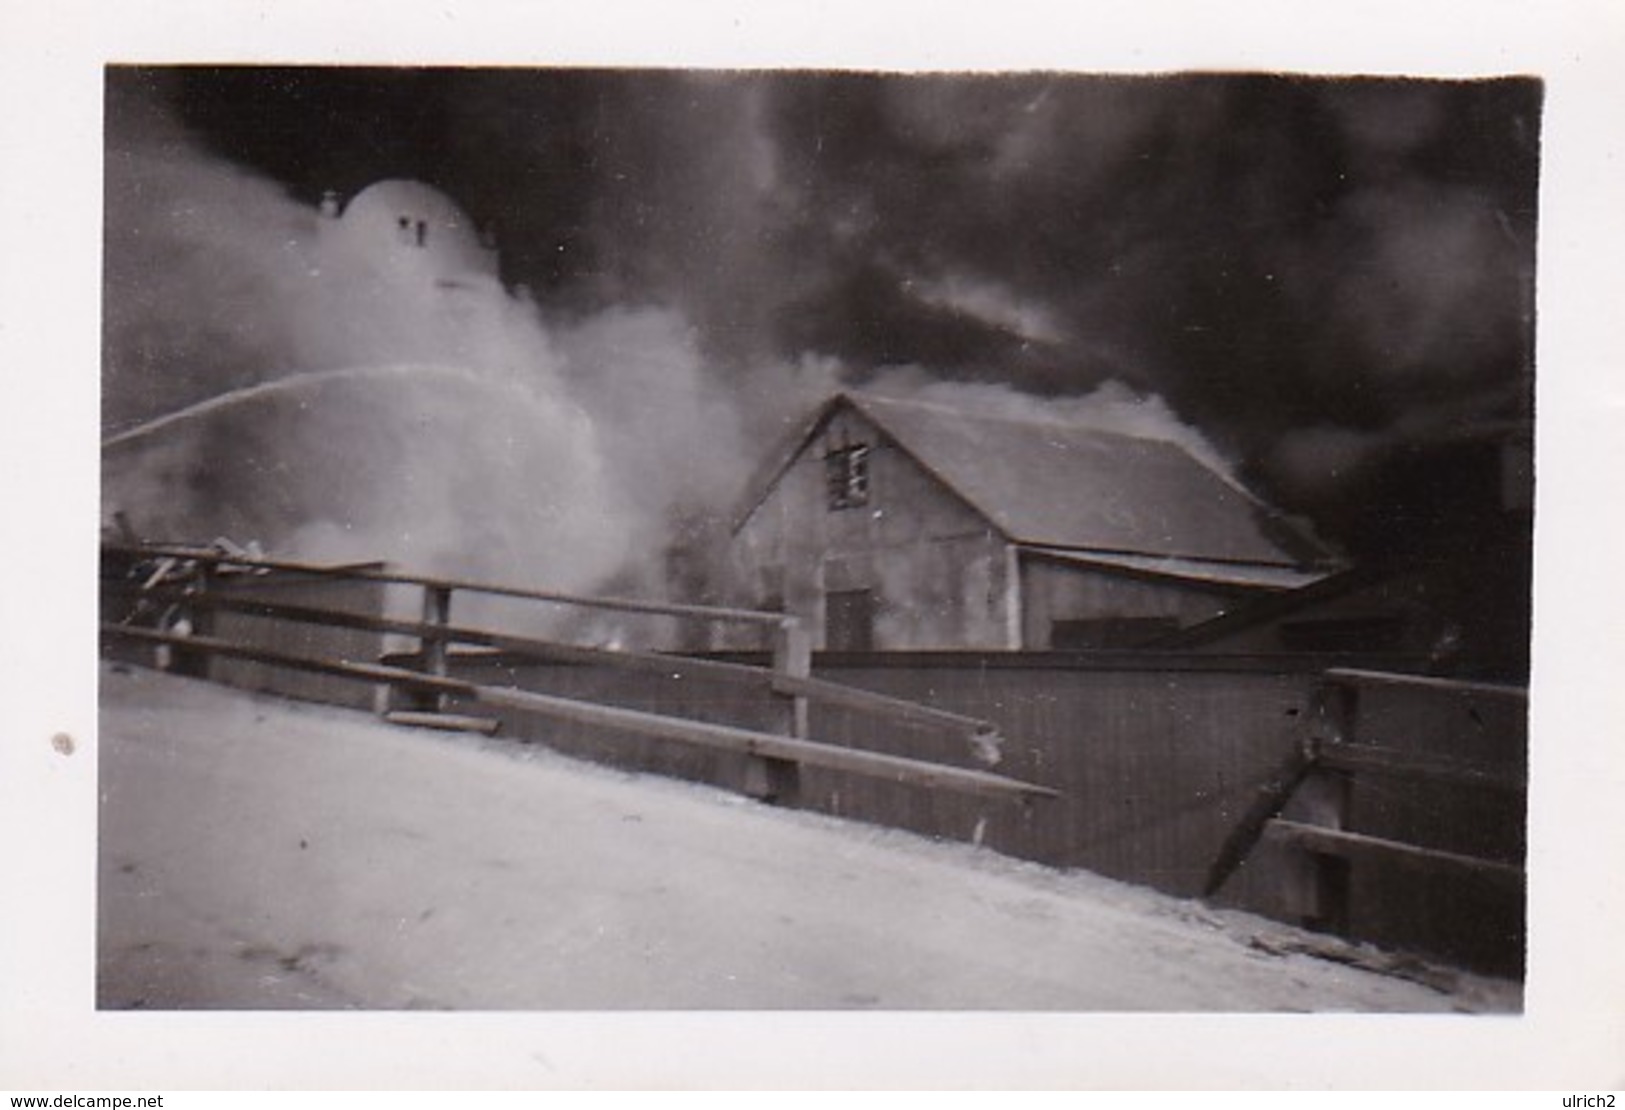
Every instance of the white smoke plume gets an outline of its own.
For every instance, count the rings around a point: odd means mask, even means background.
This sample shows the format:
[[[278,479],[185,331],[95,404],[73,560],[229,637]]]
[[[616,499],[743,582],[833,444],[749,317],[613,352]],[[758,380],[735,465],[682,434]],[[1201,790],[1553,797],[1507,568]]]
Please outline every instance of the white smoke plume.
[[[1234,460],[1196,426],[1181,420],[1164,399],[1111,379],[1088,393],[1070,396],[1038,397],[999,383],[947,381],[935,378],[917,366],[886,369],[863,388],[880,395],[915,399],[1020,420],[1085,427],[1132,437],[1175,443],[1231,482],[1241,485]]]
[[[252,175],[204,156],[162,117],[153,117],[132,146],[110,151],[107,174],[104,513],[123,512],[142,535],[159,539],[256,541],[277,556],[326,560],[384,559],[413,571],[586,592],[616,581],[659,593],[674,519],[725,501],[747,461],[726,393],[705,379],[689,328],[670,310],[620,308],[550,329],[529,297],[508,292],[493,276],[473,274],[448,285],[332,228],[339,225]]]

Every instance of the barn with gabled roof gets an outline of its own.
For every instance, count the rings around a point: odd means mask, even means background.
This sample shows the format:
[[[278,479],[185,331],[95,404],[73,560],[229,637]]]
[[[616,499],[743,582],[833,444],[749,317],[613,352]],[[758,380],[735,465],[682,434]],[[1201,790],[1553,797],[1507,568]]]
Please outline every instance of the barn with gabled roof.
[[[747,603],[803,617],[823,651],[1129,649],[1214,617],[1245,599],[1307,585],[1335,569],[1336,555],[1303,529],[1174,442],[1121,435],[1078,424],[844,392],[821,404],[759,472],[733,522],[730,575]]]

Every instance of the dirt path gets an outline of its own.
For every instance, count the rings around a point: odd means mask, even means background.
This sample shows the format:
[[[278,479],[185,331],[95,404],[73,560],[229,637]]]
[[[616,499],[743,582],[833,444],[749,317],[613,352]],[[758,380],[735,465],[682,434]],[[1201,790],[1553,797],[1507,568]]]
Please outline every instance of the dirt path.
[[[265,698],[146,671],[102,669],[99,1005],[105,1008],[799,1009],[1252,1010],[1438,1011],[1516,1008],[1516,987],[1466,977],[1451,992],[1249,942],[1260,935],[1291,940],[1291,929],[1079,873],[1065,873],[891,830],[769,808],[716,790],[577,763],[541,749],[396,728],[362,714]]]

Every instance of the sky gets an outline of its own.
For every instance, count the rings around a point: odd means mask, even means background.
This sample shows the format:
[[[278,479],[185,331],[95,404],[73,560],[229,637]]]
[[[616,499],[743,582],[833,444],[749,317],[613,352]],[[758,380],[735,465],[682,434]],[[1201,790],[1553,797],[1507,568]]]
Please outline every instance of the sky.
[[[1354,553],[1385,549],[1470,491],[1493,488],[1492,457],[1439,466],[1436,444],[1531,419],[1541,84],[1535,80],[1425,81],[1202,74],[1150,78],[1062,73],[987,75],[627,70],[113,67],[109,72],[104,427],[116,430],[230,389],[343,360],[268,322],[261,264],[331,189],[344,199],[380,178],[411,177],[445,190],[500,243],[503,282],[535,312],[542,337],[536,349],[600,429],[630,422],[653,380],[688,399],[667,421],[666,449],[714,450],[718,463],[692,466],[709,489],[756,457],[797,407],[834,387],[955,388],[1032,403],[1150,411],[1226,459],[1241,478]],[[737,426],[709,435],[721,409],[733,410]],[[654,434],[646,415],[631,443]]]

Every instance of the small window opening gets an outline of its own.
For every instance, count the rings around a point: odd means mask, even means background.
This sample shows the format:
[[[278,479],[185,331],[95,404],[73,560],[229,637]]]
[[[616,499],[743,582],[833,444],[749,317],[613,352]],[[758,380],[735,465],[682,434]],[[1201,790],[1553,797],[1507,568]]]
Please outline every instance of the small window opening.
[[[834,449],[825,456],[828,502],[831,511],[866,506],[869,501],[869,477],[868,462],[869,448],[865,445],[853,445]]]
[[[416,223],[415,233],[416,245],[422,247],[425,245],[427,228],[426,221],[418,220]]]

